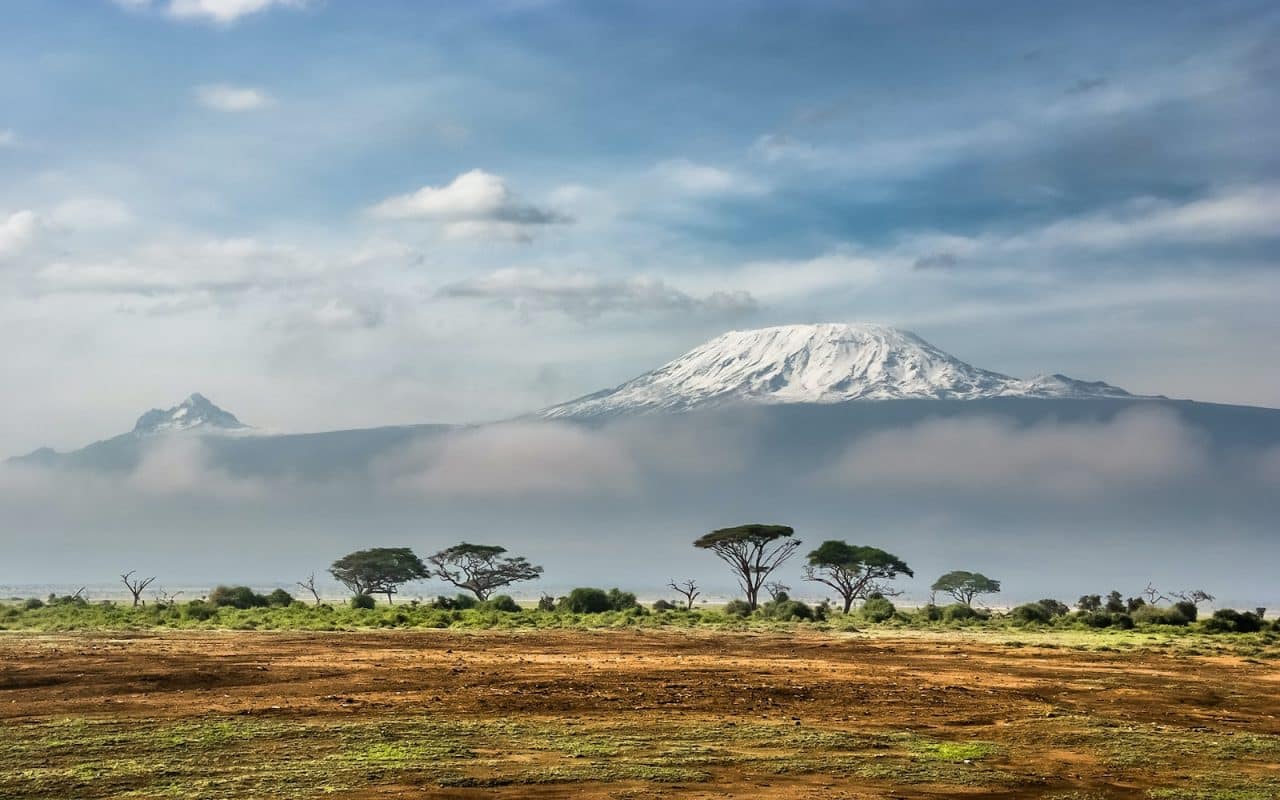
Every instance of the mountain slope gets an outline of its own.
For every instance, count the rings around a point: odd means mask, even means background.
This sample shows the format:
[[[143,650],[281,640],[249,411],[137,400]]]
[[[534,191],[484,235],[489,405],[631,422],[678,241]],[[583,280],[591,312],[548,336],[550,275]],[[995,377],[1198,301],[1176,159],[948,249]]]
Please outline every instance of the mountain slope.
[[[1070,399],[1124,398],[1132,395],[1108,384],[1079,381],[1062,375],[1042,376],[1026,381],[975,367],[951,356],[912,333],[881,325],[818,324],[783,326],[743,331],[732,331],[711,340],[663,366],[616,387],[543,410],[539,415],[550,418],[587,417],[625,413],[687,410],[736,404],[837,403],[855,400],[889,400],[912,399],[963,400],[1003,397]]]
[[[241,422],[232,414],[220,408],[199,393],[193,393],[181,403],[168,409],[152,409],[139,417],[132,432],[135,435],[151,435],[194,430],[199,428],[203,432],[230,431],[244,431],[250,427]]]

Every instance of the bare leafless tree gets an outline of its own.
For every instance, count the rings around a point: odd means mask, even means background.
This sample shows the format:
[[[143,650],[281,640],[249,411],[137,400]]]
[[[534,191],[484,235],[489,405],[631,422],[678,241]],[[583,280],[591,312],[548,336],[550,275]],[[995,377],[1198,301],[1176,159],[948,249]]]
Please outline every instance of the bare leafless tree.
[[[695,600],[701,593],[694,579],[690,579],[678,584],[673,580],[667,585],[676,592],[683,596],[686,601],[686,610],[691,610]]]
[[[121,575],[121,579],[131,593],[133,600],[133,606],[138,606],[141,601],[141,593],[156,579],[155,576],[144,578],[132,578],[136,571],[132,571]]]
[[[317,606],[321,604],[321,599],[316,588],[315,581],[315,575],[313,571],[305,582],[299,581],[296,585],[310,592],[313,596]]]
[[[1144,597],[1148,605],[1156,605],[1161,601],[1169,601],[1168,597],[1155,588],[1152,582],[1149,582],[1146,587],[1141,593]]]
[[[183,592],[180,591],[171,593],[166,592],[163,588],[159,588],[154,592],[155,602],[159,605],[170,606],[175,604],[177,599]]]
[[[1213,602],[1216,597],[1199,588],[1195,590],[1171,592],[1172,597],[1180,601],[1189,602],[1197,606],[1204,602]]]
[[[777,602],[787,597],[791,587],[784,584],[779,581],[767,582],[764,587],[769,594],[772,601]]]

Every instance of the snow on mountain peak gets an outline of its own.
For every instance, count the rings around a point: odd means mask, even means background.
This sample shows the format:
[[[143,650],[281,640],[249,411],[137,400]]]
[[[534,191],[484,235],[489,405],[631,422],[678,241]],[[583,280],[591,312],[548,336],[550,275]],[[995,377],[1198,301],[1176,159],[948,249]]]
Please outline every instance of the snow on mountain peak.
[[[834,403],[857,400],[924,399],[976,399],[994,397],[1082,398],[1129,397],[1128,393],[1103,383],[1090,383],[1052,374],[1025,381],[972,366],[942,351],[912,333],[883,325],[830,323],[782,326],[724,333],[663,366],[622,385],[540,411],[545,417],[586,417],[628,412],[677,411],[739,403]]]
[[[194,429],[223,431],[244,430],[248,428],[232,414],[220,408],[199,393],[193,393],[181,403],[168,409],[152,409],[139,417],[133,430],[133,434],[146,435],[186,431]]]

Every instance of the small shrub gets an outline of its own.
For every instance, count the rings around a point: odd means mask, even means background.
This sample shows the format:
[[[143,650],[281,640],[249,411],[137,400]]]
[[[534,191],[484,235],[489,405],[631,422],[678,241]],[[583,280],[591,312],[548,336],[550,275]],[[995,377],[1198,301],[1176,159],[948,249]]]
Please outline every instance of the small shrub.
[[[942,609],[934,603],[930,603],[918,609],[918,615],[927,621],[934,622],[941,620],[943,615]]]
[[[677,610],[678,607],[674,604],[664,599],[659,599],[652,604],[653,611],[658,612],[670,611]]]
[[[44,607],[45,603],[38,598],[33,597],[25,600],[22,606],[24,610],[35,610]]]
[[[738,600],[734,599],[727,603],[723,610],[726,615],[743,618],[750,616],[752,613],[752,609],[749,603],[744,600]]]
[[[1174,603],[1173,608],[1175,609],[1190,622],[1196,621],[1198,616],[1198,606],[1193,602],[1184,600]]]
[[[1112,615],[1112,626],[1120,629],[1127,630],[1134,628],[1135,625],[1133,617],[1127,613],[1116,613]]]
[[[941,616],[942,621],[947,622],[953,622],[968,621],[976,619],[985,618],[984,614],[963,603],[953,603],[943,608]]]
[[[788,599],[779,601],[771,601],[764,604],[760,610],[761,615],[767,618],[782,621],[805,620],[812,620],[814,615],[812,609],[805,603]]]
[[[1051,618],[1063,616],[1067,615],[1071,611],[1068,605],[1062,602],[1052,598],[1046,598],[1037,601],[1040,606],[1044,607],[1049,614]]]
[[[859,609],[859,614],[870,622],[879,623],[890,619],[896,614],[896,609],[890,600],[882,596],[875,595],[868,598]]]
[[[267,606],[269,602],[266,596],[256,593],[250,588],[246,586],[237,586],[231,587],[219,585],[209,594],[208,601],[216,606],[228,606],[240,609],[244,609]]]
[[[1019,624],[1048,624],[1053,617],[1050,611],[1041,602],[1020,605],[1011,610],[1010,617]]]
[[[351,608],[356,609],[361,609],[366,610],[375,608],[376,602],[372,596],[365,594],[360,594],[352,597],[350,601]]]
[[[291,606],[294,602],[294,597],[287,591],[281,588],[277,588],[267,595],[268,604],[273,607],[286,607]]]
[[[1215,612],[1210,619],[1204,621],[1203,626],[1204,630],[1215,633],[1226,633],[1230,632],[1243,633],[1260,632],[1263,626],[1263,619],[1253,612],[1239,612],[1232,609],[1221,609]]]
[[[585,587],[579,587],[572,590],[561,602],[561,606],[564,610],[574,613],[600,613],[611,610],[612,606],[609,594],[599,588]]]
[[[539,611],[548,612],[552,612],[556,610],[557,602],[553,596],[544,594],[540,597],[537,607]]]
[[[478,606],[482,609],[486,610],[511,613],[519,612],[523,609],[507,594],[494,596]]]
[[[473,596],[464,594],[458,594],[453,597],[439,596],[430,604],[431,608],[442,610],[463,610],[475,608],[479,605],[479,601]]]
[[[609,603],[609,609],[617,611],[624,611],[637,606],[638,604],[635,594],[622,591],[617,588],[611,588],[607,594]]]
[[[1136,624],[1181,626],[1187,625],[1190,621],[1177,606],[1163,608],[1152,605],[1145,605],[1136,609],[1132,616]]]
[[[205,621],[215,616],[218,611],[217,607],[210,603],[200,600],[193,600],[181,606],[180,611],[180,615],[185,619],[197,621]]]

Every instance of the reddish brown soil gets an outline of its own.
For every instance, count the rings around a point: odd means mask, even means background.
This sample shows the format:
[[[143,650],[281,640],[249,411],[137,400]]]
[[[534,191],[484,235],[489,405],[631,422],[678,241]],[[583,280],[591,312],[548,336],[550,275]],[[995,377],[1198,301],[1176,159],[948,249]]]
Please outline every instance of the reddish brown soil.
[[[681,787],[624,783],[503,787],[470,790],[377,784],[347,797],[945,797],[1144,797],[1148,787],[1166,785],[1158,769],[1131,760],[1119,768],[1085,740],[1038,738],[1024,722],[1049,717],[1148,731],[1270,737],[1280,735],[1280,670],[1273,661],[1007,646],[985,639],[878,638],[709,632],[440,632],[365,633],[217,633],[0,635],[0,729],[26,721],[70,717],[154,720],[249,714],[342,720],[354,715],[392,716],[410,713],[474,719],[522,719],[627,722],[638,729],[675,720],[722,722],[794,721],[797,725],[865,733],[906,731],[939,740],[992,742],[1000,747],[1000,770],[1028,780],[1021,788],[902,786],[823,775],[745,776],[719,769],[709,782]],[[1257,764],[1238,765],[1270,779],[1280,777],[1264,755]],[[1188,775],[1213,764],[1179,764]]]

